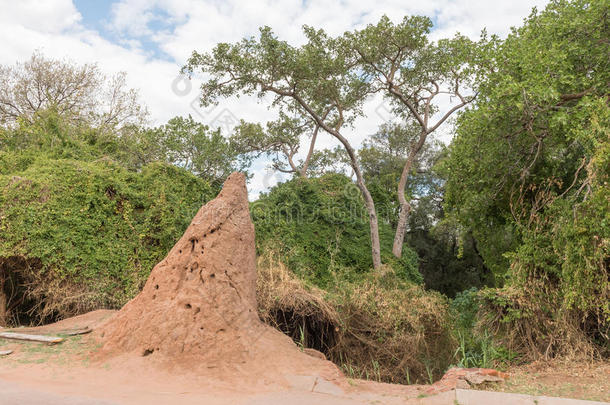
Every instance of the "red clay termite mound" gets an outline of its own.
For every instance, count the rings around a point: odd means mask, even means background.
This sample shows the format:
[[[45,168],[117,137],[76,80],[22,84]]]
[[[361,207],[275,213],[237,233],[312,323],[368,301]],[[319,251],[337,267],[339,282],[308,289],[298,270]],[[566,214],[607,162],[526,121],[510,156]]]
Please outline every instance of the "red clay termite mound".
[[[250,218],[245,178],[241,173],[232,173],[226,181],[219,195],[200,209],[181,238],[164,259],[154,267],[141,293],[128,303],[97,331],[103,342],[102,352],[111,354],[132,353],[153,358],[171,359],[172,364],[184,364],[191,368],[198,365],[203,369],[239,365],[240,370],[250,364],[250,371],[274,369],[298,373],[312,367],[325,371],[337,370],[328,363],[303,354],[288,337],[261,322],[257,313],[256,290],[256,260],[254,227]]]

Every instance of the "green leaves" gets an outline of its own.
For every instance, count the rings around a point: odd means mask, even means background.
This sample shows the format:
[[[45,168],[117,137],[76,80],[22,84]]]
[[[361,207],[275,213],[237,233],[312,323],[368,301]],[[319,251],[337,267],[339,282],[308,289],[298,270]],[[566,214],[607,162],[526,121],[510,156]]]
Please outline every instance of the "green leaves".
[[[371,258],[367,248],[370,244],[367,216],[363,201],[358,191],[349,178],[332,172],[318,178],[306,179],[298,178],[276,186],[268,193],[252,204],[252,216],[256,228],[257,246],[259,250],[269,249],[280,254],[283,262],[293,271],[301,277],[323,288],[329,287],[342,278],[353,280],[363,277],[371,268]],[[392,231],[386,224],[380,224],[384,260],[401,280],[420,283],[422,279],[418,270],[417,255],[411,249],[407,249],[402,259],[393,259],[390,251]]]
[[[213,131],[207,126],[197,122],[189,115],[187,118],[181,117],[174,117],[166,124],[148,131],[154,143],[159,146],[162,160],[184,168],[214,184],[221,185],[225,178],[232,172],[236,170],[244,170],[249,164],[249,159],[243,159],[241,148],[233,142],[228,140],[221,134],[219,129]]]
[[[569,322],[570,315],[588,324],[581,326],[585,341],[599,335],[608,337],[609,313],[606,303],[610,294],[607,265],[610,254],[606,242],[610,237],[609,228],[598,226],[606,220],[610,198],[608,160],[609,138],[610,114],[608,100],[610,33],[607,18],[610,8],[605,1],[557,1],[551,2],[543,12],[535,12],[503,42],[493,45],[486,73],[478,83],[479,97],[475,107],[463,113],[458,119],[457,136],[451,146],[449,158],[441,165],[447,178],[446,208],[474,233],[485,261],[495,272],[507,274],[507,283],[529,300],[505,304],[507,311],[522,306],[545,309],[534,322],[541,340],[524,342],[535,350],[552,347],[553,340],[573,326],[556,321]],[[507,323],[520,320],[507,318]],[[523,326],[512,325],[515,330]]]
[[[0,260],[16,256],[39,261],[42,268],[24,269],[22,275],[26,282],[37,282],[39,295],[33,298],[67,316],[71,306],[89,308],[104,306],[120,306],[140,289],[153,266],[164,256],[184,230],[197,209],[215,194],[208,184],[182,169],[159,163],[145,166],[140,173],[131,173],[114,163],[106,161],[91,162],[63,159],[50,159],[40,153],[26,170],[0,176],[0,224],[2,230],[0,238]],[[88,293],[86,301],[79,301],[82,297],[57,296],[44,289],[58,282],[68,288],[79,288]]]
[[[351,123],[361,112],[361,106],[370,89],[367,82],[353,72],[353,59],[341,42],[329,37],[321,30],[316,30],[310,27],[303,27],[307,42],[301,46],[296,47],[278,39],[267,26],[260,30],[259,38],[248,38],[233,44],[220,43],[209,53],[202,54],[195,52],[183,68],[184,73],[205,75],[206,79],[201,88],[201,104],[206,105],[216,103],[219,98],[240,94],[256,94],[261,97],[266,94],[271,94],[275,97],[272,104],[288,111],[296,109],[302,114],[324,121],[329,127],[339,129],[342,125]]]

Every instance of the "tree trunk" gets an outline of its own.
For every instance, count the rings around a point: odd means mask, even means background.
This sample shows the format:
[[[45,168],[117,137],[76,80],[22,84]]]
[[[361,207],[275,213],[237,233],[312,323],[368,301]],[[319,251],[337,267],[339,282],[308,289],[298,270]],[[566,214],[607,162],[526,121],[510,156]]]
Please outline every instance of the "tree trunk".
[[[364,198],[369,218],[370,231],[372,254],[373,268],[378,271],[381,267],[380,246],[379,233],[378,220],[373,199],[361,176],[357,181],[357,184]]]
[[[307,172],[309,164],[310,161],[314,151],[318,132],[319,130],[319,126],[316,126],[316,127],[312,135],[312,138],[310,143],[310,147],[308,151],[308,153],[301,169],[299,173],[301,177],[306,178],[307,178]]]
[[[408,178],[412,168],[414,161],[425,142],[428,133],[423,130],[417,142],[413,147],[410,152],[403,168],[397,189],[398,200],[399,204],[399,216],[392,251],[395,257],[401,258],[404,241],[404,237],[406,230],[409,215],[412,207],[405,197],[405,190]]]
[[[377,216],[373,199],[365,184],[359,165],[356,154],[351,145],[346,138],[341,135],[338,129],[340,125],[336,128],[332,128],[321,119],[314,111],[301,97],[292,94],[290,96],[294,98],[312,117],[316,121],[317,125],[340,141],[343,145],[350,159],[352,167],[357,178],[357,185],[363,196],[369,217],[373,268],[378,271],[381,267],[381,263],[379,232]],[[342,111],[339,112],[342,122]],[[324,115],[324,119],[328,116],[328,112]],[[278,94],[282,94],[280,91]]]
[[[378,220],[374,201],[365,183],[364,178],[361,172],[355,151],[344,137],[335,131],[333,134],[343,145],[350,158],[352,168],[357,179],[357,185],[364,199],[369,219],[371,244],[371,248],[373,267],[376,270],[380,270],[382,263],[380,253],[380,244]]]

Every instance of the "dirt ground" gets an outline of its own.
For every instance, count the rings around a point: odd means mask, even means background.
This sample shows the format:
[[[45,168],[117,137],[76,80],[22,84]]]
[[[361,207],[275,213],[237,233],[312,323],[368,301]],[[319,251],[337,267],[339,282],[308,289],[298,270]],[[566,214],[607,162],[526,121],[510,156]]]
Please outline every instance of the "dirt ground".
[[[510,375],[510,379],[503,383],[484,387],[496,391],[571,398],[596,401],[610,402],[610,362],[584,362],[580,361],[564,362],[538,362],[519,367],[514,367],[508,371]]]
[[[242,404],[246,405],[305,404],[329,405],[334,404],[452,404],[441,396],[431,396],[426,393],[429,386],[402,386],[347,379],[344,384],[334,384],[317,375],[288,375],[281,379],[260,375],[253,379],[226,378],[227,373],[220,373],[222,379],[214,378],[215,370],[205,375],[199,372],[167,367],[152,356],[123,355],[108,359],[100,359],[95,356],[99,344],[92,334],[69,336],[65,333],[89,327],[93,329],[114,313],[114,311],[95,311],[91,313],[38,328],[20,328],[13,330],[25,333],[51,334],[65,337],[64,342],[56,345],[0,340],[0,350],[13,350],[12,354],[0,358],[0,397],[0,403],[25,405],[50,404],[116,405],[163,404]],[[511,377],[507,382],[497,385],[488,385],[483,388],[500,391],[604,401],[610,401],[610,363],[536,363],[509,370]]]
[[[269,379],[264,375],[256,376],[255,380],[227,379],[228,373],[221,373],[223,380],[214,378],[215,370],[205,375],[187,370],[167,367],[167,363],[160,364],[152,355],[144,357],[130,354],[99,360],[95,354],[100,345],[91,334],[67,336],[68,331],[94,328],[112,315],[114,311],[96,311],[39,328],[19,328],[5,331],[16,331],[24,333],[51,334],[65,338],[64,342],[56,345],[0,340],[0,350],[14,350],[11,355],[0,357],[0,386],[13,387],[15,398],[27,391],[31,394],[30,403],[19,400],[22,405],[37,404],[37,398],[57,398],[57,403],[157,404],[276,404],[375,404],[392,404],[421,403],[426,397],[423,386],[400,386],[348,379],[343,386],[333,384],[318,375],[288,375],[283,379]],[[91,402],[75,402],[75,398]]]

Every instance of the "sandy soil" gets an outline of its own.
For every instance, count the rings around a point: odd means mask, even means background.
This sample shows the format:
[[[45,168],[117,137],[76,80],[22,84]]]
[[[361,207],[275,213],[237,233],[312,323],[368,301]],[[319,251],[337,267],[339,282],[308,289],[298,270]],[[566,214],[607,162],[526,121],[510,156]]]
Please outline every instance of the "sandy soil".
[[[426,403],[425,386],[402,386],[346,379],[343,384],[326,380],[323,376],[303,373],[283,376],[280,380],[274,372],[271,376],[261,375],[248,379],[226,378],[230,373],[217,373],[224,378],[215,378],[216,370],[205,374],[175,367],[167,367],[168,363],[152,356],[145,357],[129,354],[99,359],[96,353],[100,345],[94,335],[66,336],[63,343],[51,346],[35,343],[1,341],[0,350],[14,350],[11,355],[0,358],[0,387],[5,387],[5,399],[10,397],[22,405],[49,403],[100,404],[211,404],[319,404],[391,404]],[[21,332],[60,335],[87,327],[93,328],[112,315],[114,311],[95,311],[90,313],[39,328],[16,328]]]
[[[0,360],[0,382],[19,388],[21,392],[31,391],[32,399],[39,398],[41,393],[47,393],[64,398],[78,397],[98,401],[102,400],[112,404],[186,404],[307,404],[367,404],[372,403],[405,404],[409,398],[416,399],[420,391],[414,387],[395,387],[352,380],[350,389],[333,392],[311,392],[317,376],[287,376],[292,382],[292,387],[266,380],[264,375],[257,385],[244,384],[238,381],[221,381],[184,372],[180,373],[160,370],[144,358],[123,357],[101,364],[87,364],[86,359],[70,356],[52,357],[37,352],[33,355],[26,349]],[[337,388],[331,385],[331,391]]]
[[[0,350],[13,349],[12,355],[0,357],[0,405],[72,405],[207,404],[214,405],[235,404],[239,405],[310,404],[322,405],[339,404],[454,404],[448,395],[429,396],[425,393],[430,386],[401,386],[358,380],[345,380],[346,384],[334,384],[316,375],[285,375],[283,379],[261,375],[249,380],[213,378],[213,372],[207,375],[183,369],[169,368],[153,356],[124,355],[108,359],[99,359],[95,354],[100,347],[92,334],[68,337],[59,345],[49,346],[41,344],[0,341]],[[537,363],[509,370],[511,378],[502,385],[488,385],[483,388],[501,391],[605,401],[610,401],[610,364],[606,363]],[[41,327],[15,329],[21,332],[62,335],[69,331],[98,326],[115,311],[95,311],[84,315]]]

